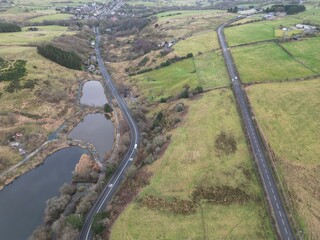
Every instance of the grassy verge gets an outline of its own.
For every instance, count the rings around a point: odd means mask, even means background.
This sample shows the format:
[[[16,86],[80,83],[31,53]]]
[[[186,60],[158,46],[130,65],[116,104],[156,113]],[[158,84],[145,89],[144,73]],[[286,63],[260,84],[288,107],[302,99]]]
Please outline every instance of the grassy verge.
[[[112,230],[111,239],[155,239],[159,238],[176,239],[273,239],[271,228],[262,199],[261,192],[252,166],[253,162],[250,156],[242,130],[237,111],[234,104],[234,99],[231,90],[219,90],[208,93],[198,100],[185,102],[189,107],[188,113],[183,124],[172,132],[172,141],[167,150],[162,157],[149,167],[149,171],[155,172],[149,185],[143,189],[135,202],[128,206],[123,214],[119,217]],[[194,212],[186,215],[172,212],[169,208],[152,208],[148,203],[144,204],[149,195],[167,202],[178,200],[189,202],[196,190],[209,188],[219,189],[223,192],[227,189],[239,189],[241,194],[236,194],[236,202],[229,202],[227,195],[225,201],[221,204],[204,200],[198,202]],[[229,136],[236,140],[236,150],[231,153],[222,152],[216,145],[222,130]],[[246,200],[241,199],[242,194],[247,195]],[[215,192],[214,197],[220,193]]]
[[[232,49],[232,53],[242,81],[246,83],[251,82],[276,81],[283,80],[300,78],[315,75],[312,71],[296,61],[287,53],[276,44],[272,42],[268,43],[247,46],[234,48]]]
[[[299,220],[302,226],[305,226],[305,232],[308,239],[318,239],[320,236],[319,226],[320,222],[318,215],[320,211],[319,192],[315,189],[319,189],[318,183],[320,180],[319,163],[320,147],[319,133],[320,125],[318,120],[320,116],[320,81],[318,79],[309,81],[286,83],[263,84],[249,87],[247,91],[259,124],[277,159],[276,163],[282,180],[287,187],[287,193],[292,203],[292,207],[297,211]]]

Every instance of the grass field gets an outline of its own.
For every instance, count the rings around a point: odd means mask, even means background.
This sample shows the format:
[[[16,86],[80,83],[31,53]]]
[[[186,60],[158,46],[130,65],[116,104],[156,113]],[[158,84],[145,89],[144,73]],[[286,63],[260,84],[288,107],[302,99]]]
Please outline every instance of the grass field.
[[[315,75],[315,73],[296,61],[287,53],[280,47],[275,43],[271,42],[261,44],[239,47],[233,48],[231,49],[234,60],[238,70],[240,74],[241,80],[246,83],[251,82],[276,81],[290,79],[294,79],[308,76]]]
[[[288,43],[282,44],[283,47],[291,53],[294,57],[295,58],[302,62],[314,71],[320,73],[320,51],[319,47],[320,43],[320,39],[318,36],[317,38],[313,38],[307,39],[303,41],[290,42]]]
[[[166,67],[132,77],[131,79],[136,86],[141,90],[142,94],[150,100],[157,100],[162,97],[175,96],[180,93],[185,85],[189,85],[192,89],[198,86],[203,86],[206,90],[215,87],[228,86],[229,80],[223,60],[222,56],[219,53],[209,52],[208,53],[202,54],[193,58],[178,62]]]
[[[205,94],[202,98],[192,101],[185,101],[189,108],[186,118],[181,126],[172,132],[172,141],[163,156],[147,169],[155,173],[149,185],[143,189],[136,201],[129,205],[116,222],[111,233],[111,239],[235,239],[273,239],[271,228],[267,217],[265,208],[261,200],[261,193],[253,169],[253,162],[250,156],[243,133],[231,90],[218,90]],[[189,200],[194,190],[198,187],[226,187],[239,188],[254,199],[260,200],[249,200],[243,203],[218,204],[201,201],[194,214],[184,215],[147,207],[140,203],[144,198],[150,195],[169,200],[174,198],[178,199]],[[224,131],[234,136],[237,143],[237,149],[232,155],[218,154],[215,148],[215,141],[220,131]]]
[[[23,139],[24,148],[29,152],[42,143],[47,138],[47,134],[53,131],[64,121],[63,117],[73,113],[74,109],[72,107],[74,103],[71,99],[75,98],[78,87],[78,81],[83,79],[79,71],[70,70],[48,60],[37,54],[36,47],[6,46],[7,47],[0,47],[0,55],[6,59],[17,59],[26,60],[27,75],[20,79],[21,86],[28,80],[33,80],[36,84],[33,90],[29,89],[23,89],[10,93],[6,92],[4,88],[10,83],[6,81],[0,83],[0,114],[1,112],[0,120],[2,121],[6,114],[15,112],[16,123],[12,123],[8,125],[0,125],[0,159],[7,159],[5,166],[0,163],[0,172],[9,167],[20,159],[16,149],[13,153],[7,146],[8,137],[13,135],[17,132],[23,132],[25,141]],[[30,116],[39,116],[39,120]]]
[[[320,233],[319,229],[320,221],[317,213],[320,213],[319,190],[320,173],[319,171],[320,141],[319,134],[320,124],[319,120],[320,114],[320,79],[306,81],[286,83],[280,83],[253,85],[246,89],[258,122],[267,140],[278,159],[276,163],[279,169],[281,178],[286,184],[289,191],[292,202],[292,207],[299,213],[297,218],[305,228],[306,239],[320,239]]]
[[[224,11],[210,10],[203,10],[199,11],[178,11],[166,12],[158,14],[157,15],[158,18],[157,23],[159,27],[155,29],[157,34],[161,33],[165,34],[169,37],[168,40],[172,40],[172,38],[178,39],[179,37],[183,38],[187,38],[202,32],[215,31],[218,26],[222,23],[234,17],[234,15]],[[176,14],[180,12],[182,14]]]
[[[71,19],[69,18],[73,15],[67,14],[55,13],[57,14],[53,14],[41,16],[29,19],[30,22],[41,22],[45,20],[66,20]]]
[[[184,56],[188,53],[198,54],[200,52],[204,53],[214,49],[216,49],[220,48],[220,46],[217,35],[215,31],[208,31],[210,32],[206,32],[195,35],[184,40],[179,41],[173,48],[175,53],[180,56]]]
[[[36,27],[40,29],[37,31],[27,31],[28,27],[23,27],[22,32],[4,33],[0,33],[0,45],[22,45],[35,43],[45,41],[49,41],[55,37],[64,34],[72,34],[76,33],[72,31],[67,31],[68,27],[52,25],[53,26],[42,26]]]
[[[300,13],[296,15],[293,16],[301,20],[301,22],[306,22],[310,24],[320,25],[320,9],[318,5],[317,7],[313,7],[304,12]]]
[[[188,10],[182,10],[180,11],[173,11],[163,12],[156,15],[157,16],[159,20],[164,20],[180,18],[190,17],[194,17],[198,16],[207,15],[209,14],[214,15],[218,13],[223,13],[226,11],[210,10],[196,10],[192,11]]]
[[[300,20],[292,17],[285,17],[287,18],[271,21],[264,21],[226,28],[224,32],[226,36],[229,46],[234,46],[242,44],[268,40],[276,38],[275,33],[275,29],[279,28],[281,24],[284,27],[290,27],[300,22]]]

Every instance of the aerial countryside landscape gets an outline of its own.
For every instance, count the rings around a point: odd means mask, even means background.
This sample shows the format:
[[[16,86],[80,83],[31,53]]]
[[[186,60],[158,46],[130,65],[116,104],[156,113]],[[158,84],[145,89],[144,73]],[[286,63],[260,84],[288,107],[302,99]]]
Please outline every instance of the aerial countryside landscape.
[[[0,239],[7,240],[258,240],[320,240],[320,0],[47,0],[0,0]]]

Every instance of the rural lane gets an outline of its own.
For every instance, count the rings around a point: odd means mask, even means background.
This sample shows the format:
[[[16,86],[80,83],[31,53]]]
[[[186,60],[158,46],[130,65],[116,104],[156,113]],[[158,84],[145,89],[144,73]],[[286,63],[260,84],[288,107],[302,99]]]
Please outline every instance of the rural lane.
[[[248,103],[243,90],[241,87],[241,83],[234,64],[231,53],[226,42],[223,29],[235,20],[230,20],[232,21],[222,24],[218,29],[218,35],[228,72],[231,78],[233,90],[237,100],[247,133],[258,168],[267,200],[273,213],[274,218],[279,235],[284,240],[294,240],[295,238],[285,210],[281,200],[279,194],[273,175],[267,163],[267,158],[262,146],[263,144],[254,125]]]
[[[133,159],[136,154],[137,147],[140,141],[140,137],[139,130],[136,123],[133,118],[125,102],[121,96],[118,92],[110,76],[105,67],[104,62],[101,56],[100,47],[100,33],[98,28],[95,29],[96,37],[96,45],[95,49],[98,63],[101,73],[106,82],[111,94],[115,99],[125,118],[129,126],[130,130],[131,142],[128,151],[115,172],[112,176],[88,214],[85,220],[85,222],[79,236],[79,240],[85,240],[92,239],[91,227],[93,220],[95,214],[103,211],[111,200],[115,193],[117,189],[120,185],[124,177],[126,171],[131,164]]]

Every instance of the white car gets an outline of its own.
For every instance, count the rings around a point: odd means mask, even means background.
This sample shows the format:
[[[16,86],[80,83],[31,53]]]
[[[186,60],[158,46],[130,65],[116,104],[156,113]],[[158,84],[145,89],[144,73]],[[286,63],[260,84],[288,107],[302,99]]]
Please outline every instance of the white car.
[[[129,161],[133,161],[133,158],[130,158]]]
[[[113,186],[113,184],[111,183],[107,186],[110,188],[114,187]]]

